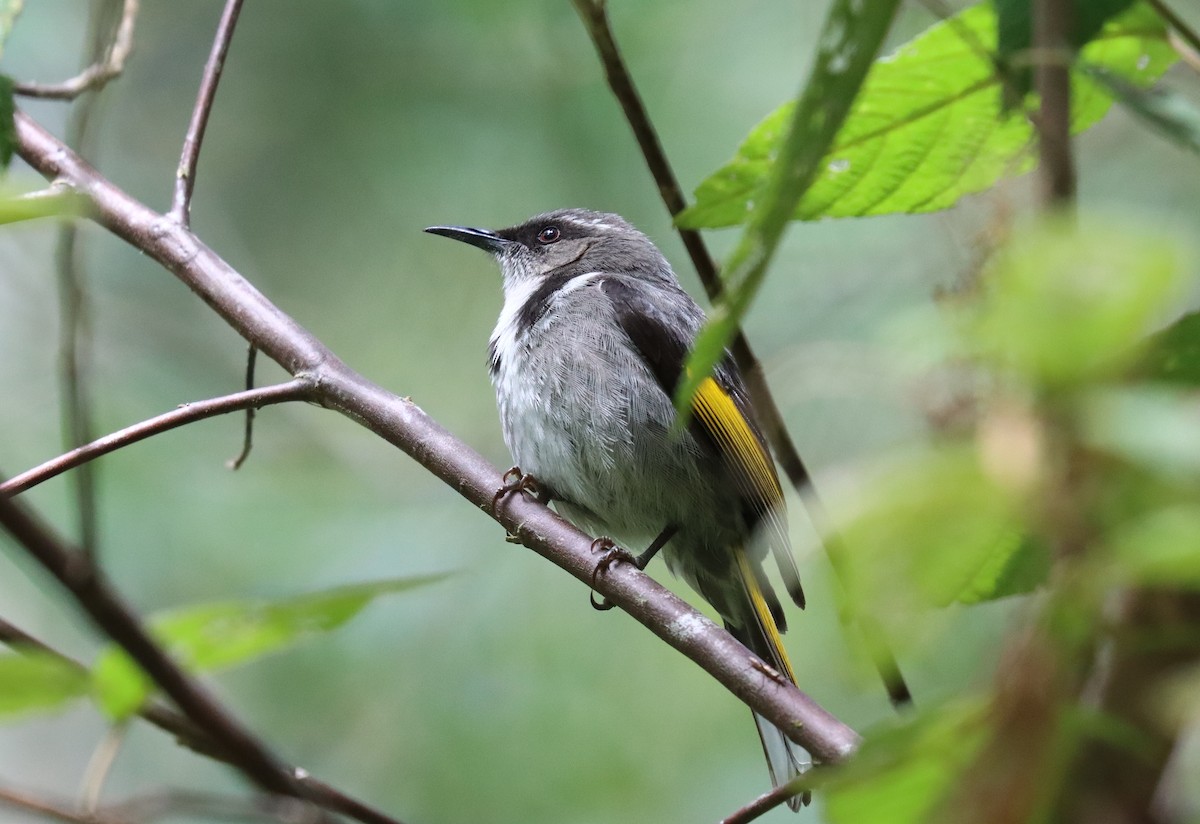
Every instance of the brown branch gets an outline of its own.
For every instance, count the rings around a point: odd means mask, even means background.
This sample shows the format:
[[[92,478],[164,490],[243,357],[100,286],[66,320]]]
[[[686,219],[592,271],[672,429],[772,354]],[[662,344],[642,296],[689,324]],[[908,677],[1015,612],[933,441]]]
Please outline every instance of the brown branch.
[[[66,453],[18,475],[0,484],[0,496],[16,495],[77,466],[150,437],[190,423],[219,415],[276,404],[307,399],[313,390],[305,379],[296,379],[283,384],[241,392],[213,399],[186,404],[168,412],[117,431]]]
[[[176,175],[173,203],[169,215],[186,227],[190,221],[190,203],[194,186],[196,167],[207,124],[230,43],[242,7],[242,0],[227,0],[218,27],[203,74],[192,116],[184,139],[180,162]]]
[[[629,124],[666,207],[673,218],[685,209],[686,201],[651,120],[622,57],[609,21],[604,0],[573,0],[602,63],[607,81]],[[822,535],[826,552],[839,578],[845,580],[845,551],[839,539],[828,526],[829,520],[806,465],[798,452],[767,383],[762,365],[739,327],[729,347],[746,381],[755,411],[782,468],[803,501],[817,530]],[[870,656],[893,703],[898,706],[911,704],[911,694],[881,626],[870,616],[854,615]],[[722,299],[724,290],[715,261],[698,231],[679,227],[679,234],[710,300],[716,303]]]
[[[63,177],[91,199],[93,219],[170,270],[213,308],[232,328],[289,372],[312,383],[314,400],[351,418],[399,448],[496,520],[525,544],[586,584],[591,582],[596,561],[591,549],[592,539],[528,496],[512,495],[493,508],[494,495],[503,482],[499,471],[410,402],[366,380],[339,360],[327,347],[273,304],[188,229],[125,194],[21,111],[15,118],[18,154],[45,177]],[[596,590],[709,673],[741,700],[783,730],[824,763],[844,760],[858,745],[858,735],[793,686],[764,676],[761,662],[727,633],[668,590],[629,565],[618,565],[596,581]]]
[[[1162,0],[1147,0],[1147,2],[1181,39],[1188,44],[1194,52],[1200,52],[1200,35],[1192,28]]]
[[[797,776],[790,781],[780,785],[767,792],[720,820],[719,824],[745,824],[759,818],[797,795],[804,794],[807,802],[807,794],[813,782],[812,774],[806,772]]]
[[[0,803],[22,811],[68,824],[144,824],[168,817],[201,817],[207,819],[278,821],[293,824],[312,820],[311,815],[306,819],[296,807],[299,802],[288,798],[264,797],[246,799],[209,794],[171,791],[135,798],[94,810],[79,810],[67,802],[51,800],[7,788],[0,788]]]
[[[331,812],[342,814],[365,824],[402,824],[395,819],[353,798],[312,776],[305,770],[290,765],[287,770],[303,793],[303,799]],[[149,702],[140,709],[138,714],[144,720],[175,737],[185,746],[209,758],[233,765],[232,758],[225,752],[199,727],[186,717],[159,703]],[[26,649],[53,656],[83,671],[88,670],[83,664],[58,651],[0,617],[0,641],[19,651]]]
[[[236,721],[197,683],[181,669],[149,635],[136,615],[110,586],[101,571],[76,549],[68,547],[26,509],[8,497],[0,497],[0,523],[24,549],[67,589],[97,627],[126,651],[142,669],[190,719],[209,734],[247,777],[263,789],[271,792],[295,796],[298,792],[291,777],[262,743]]]
[[[232,471],[238,470],[248,458],[252,448],[253,426],[257,408],[253,406],[246,409],[242,448],[238,455],[226,463]],[[248,349],[244,388],[246,392],[254,389],[256,359],[258,350],[251,344]]]
[[[99,90],[122,73],[126,61],[132,49],[135,24],[139,8],[139,0],[124,0],[122,15],[113,40],[103,57],[90,65],[78,75],[58,84],[42,84],[30,82],[19,82],[14,85],[14,91],[18,94],[30,97],[61,100],[71,100],[90,90]]]
[[[1075,199],[1077,183],[1071,148],[1070,125],[1070,62],[1061,58],[1053,59],[1053,55],[1071,55],[1070,32],[1072,27],[1073,7],[1071,0],[1035,0],[1033,8],[1033,49],[1038,55],[1035,65],[1035,86],[1040,99],[1040,107],[1035,122],[1038,134],[1040,160],[1039,173],[1042,202],[1047,208],[1068,209]]]

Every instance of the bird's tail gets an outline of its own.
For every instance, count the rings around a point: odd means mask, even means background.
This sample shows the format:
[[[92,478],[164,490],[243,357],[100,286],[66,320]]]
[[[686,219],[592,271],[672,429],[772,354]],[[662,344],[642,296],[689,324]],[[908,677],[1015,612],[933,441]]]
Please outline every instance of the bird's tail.
[[[781,640],[782,611],[777,599],[764,578],[761,570],[740,548],[736,551],[738,576],[742,585],[742,596],[729,605],[733,614],[725,619],[726,628],[745,646],[782,676],[794,684],[797,680]],[[805,756],[803,749],[793,742],[777,727],[755,712],[754,718],[763,747],[773,785],[777,787],[790,781],[804,770]],[[808,793],[788,799],[788,806],[797,811],[808,799]]]

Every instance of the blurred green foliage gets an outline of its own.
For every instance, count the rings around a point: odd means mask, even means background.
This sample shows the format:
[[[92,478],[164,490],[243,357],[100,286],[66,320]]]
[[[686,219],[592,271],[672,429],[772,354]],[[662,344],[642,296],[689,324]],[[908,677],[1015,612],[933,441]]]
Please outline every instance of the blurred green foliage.
[[[1002,636],[1049,598],[1001,598],[1044,583],[1064,538],[1047,512],[1059,493],[1063,454],[1087,454],[1090,482],[1067,497],[1088,518],[1095,550],[1075,595],[1084,636],[1097,627],[1096,595],[1118,585],[1192,585],[1200,443],[1193,399],[1198,330],[1193,317],[1144,339],[1193,305],[1200,289],[1184,245],[1199,205],[1192,157],[1119,111],[1078,139],[1081,234],[1047,236],[1011,214],[1029,205],[1027,181],[1007,182],[946,214],[793,225],[746,323],[800,447],[845,524],[855,564],[849,597],[866,601],[891,630],[924,715],[870,731],[891,714],[853,635],[838,626],[838,594],[797,500],[791,518],[811,604],[786,637],[803,689],[871,736],[861,758],[798,816],[778,810],[769,821],[922,821],[991,738],[979,715],[992,687]],[[463,569],[442,584],[382,600],[340,631],[222,675],[214,687],[235,713],[311,772],[411,821],[707,821],[746,802],[767,783],[748,713],[725,692],[622,615],[593,613],[581,588],[533,555],[504,543],[501,529],[389,447],[342,419],[302,406],[261,412],[253,457],[236,475],[223,468],[240,443],[240,419],[211,420],[121,451],[100,461],[102,557],[111,576],[145,614],[193,603],[276,602],[288,593]],[[438,221],[503,226],[558,205],[617,210],[651,234],[700,294],[569,3],[357,2],[317,5],[257,0],[242,13],[199,166],[192,222],[203,239],[358,370],[415,401],[502,467],[506,465],[482,352],[500,303],[495,272],[468,252],[431,242],[419,229]],[[809,66],[826,5],[667,0],[650,6],[610,2],[617,35],[681,179],[704,180],[762,115],[793,95]],[[83,254],[94,310],[93,367],[99,432],[117,428],[187,401],[240,389],[244,344],[165,272],[89,226]],[[181,139],[221,2],[143,3],[133,57],[102,100],[95,165],[130,193],[162,208],[169,197]],[[53,222],[32,222],[0,232],[0,467],[11,473],[58,453]],[[73,793],[107,721],[82,709],[0,728],[0,775],[13,784]],[[86,25],[78,0],[44,0],[25,9],[4,49],[4,74],[41,82],[74,75]],[[87,661],[102,644],[16,550],[0,554],[2,616]],[[105,788],[112,800],[164,785],[242,790],[230,773],[135,725]],[[70,529],[69,485],[61,479],[29,493],[29,501]],[[898,18],[889,49],[928,29],[934,18],[913,4]],[[1122,52],[1138,71],[1161,72],[1167,56],[1139,39]],[[22,100],[30,114],[62,134],[64,106]],[[896,323],[914,315],[928,320],[933,291],[953,292],[938,322]],[[1176,682],[1171,691],[1177,726],[1197,711]],[[1022,239],[980,275],[980,261],[1011,235]],[[968,374],[967,414],[953,414],[962,386],[945,364]],[[19,165],[10,180],[22,191],[45,184]],[[722,258],[736,238],[715,232],[709,239]],[[1200,3],[1180,0],[1177,10],[1200,21]],[[984,139],[996,129],[992,105],[980,127]]]

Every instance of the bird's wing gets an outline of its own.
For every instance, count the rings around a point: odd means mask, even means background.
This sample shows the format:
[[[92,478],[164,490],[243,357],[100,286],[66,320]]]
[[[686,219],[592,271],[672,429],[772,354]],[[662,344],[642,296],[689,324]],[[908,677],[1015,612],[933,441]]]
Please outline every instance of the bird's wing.
[[[763,434],[755,421],[740,374],[728,352],[713,375],[702,382],[692,401],[692,432],[717,451],[729,470],[753,524],[767,527],[769,541],[789,595],[798,606],[803,607],[805,599],[788,538],[782,489]],[[672,398],[702,317],[697,308],[695,317],[672,311],[646,287],[632,285],[620,279],[607,277],[599,284],[612,303],[616,319],[634,345],[667,396]],[[681,292],[681,298],[691,301]]]

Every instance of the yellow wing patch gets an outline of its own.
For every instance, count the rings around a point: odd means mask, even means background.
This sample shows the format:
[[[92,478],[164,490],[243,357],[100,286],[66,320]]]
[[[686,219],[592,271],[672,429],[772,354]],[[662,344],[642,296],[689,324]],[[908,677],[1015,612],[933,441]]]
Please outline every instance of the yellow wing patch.
[[[693,399],[693,413],[716,441],[724,454],[735,461],[753,485],[754,491],[774,507],[782,498],[782,489],[771,464],[771,460],[746,419],[732,398],[712,377],[708,377],[700,385]]]
[[[794,684],[796,679],[791,663],[784,648],[779,631],[764,597],[756,576],[744,551],[739,548],[735,550],[740,574],[745,585],[759,625],[777,660],[766,662],[784,670],[783,674]]]

